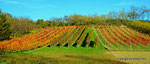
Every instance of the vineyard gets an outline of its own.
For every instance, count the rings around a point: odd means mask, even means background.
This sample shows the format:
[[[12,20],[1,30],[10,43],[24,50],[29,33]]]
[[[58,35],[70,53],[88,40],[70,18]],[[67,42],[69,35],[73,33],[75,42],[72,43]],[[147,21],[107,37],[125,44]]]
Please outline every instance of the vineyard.
[[[99,38],[101,43],[107,48],[111,50],[149,50],[150,37],[147,35],[142,34],[132,29],[128,28],[124,26],[109,26],[105,25],[107,26],[97,26],[97,27],[96,29],[100,38]]]
[[[92,35],[96,35],[94,38],[93,47],[96,48],[100,46],[98,45],[102,45],[105,49],[112,50],[150,50],[150,44],[149,46],[150,40],[150,36],[140,33],[132,29],[125,26],[110,26],[94,25],[96,26],[88,25],[79,25],[77,26],[63,26],[55,27],[57,26],[52,27],[48,27],[43,29],[39,32],[34,33],[34,34],[10,40],[1,42],[0,45],[0,52],[1,54],[15,52],[20,52],[37,49],[40,48],[48,46],[51,47],[56,46],[61,47],[63,46],[68,47],[73,46],[78,48],[79,47],[86,47],[90,46],[91,42]]]

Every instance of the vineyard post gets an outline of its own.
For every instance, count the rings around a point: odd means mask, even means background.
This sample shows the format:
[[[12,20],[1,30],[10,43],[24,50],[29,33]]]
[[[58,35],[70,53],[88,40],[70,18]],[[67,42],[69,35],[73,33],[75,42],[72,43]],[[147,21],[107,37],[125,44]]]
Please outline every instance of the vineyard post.
[[[130,45],[130,50],[132,50],[132,42]]]
[[[147,46],[149,50],[150,47],[149,46],[149,41]]]
[[[139,47],[141,47],[141,43],[139,43]]]
[[[99,37],[97,32],[96,31],[95,27],[92,25],[92,28],[95,34],[98,38],[98,41],[106,48],[110,50],[109,47],[108,47],[105,45],[104,45],[103,41],[101,41],[100,37]]]

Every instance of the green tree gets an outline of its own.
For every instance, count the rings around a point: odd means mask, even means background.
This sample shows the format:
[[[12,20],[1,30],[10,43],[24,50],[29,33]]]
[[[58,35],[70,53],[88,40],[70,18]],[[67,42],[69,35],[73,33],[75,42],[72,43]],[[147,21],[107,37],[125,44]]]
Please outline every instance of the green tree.
[[[47,26],[43,19],[38,19],[37,21],[37,25],[38,25],[43,28]]]
[[[0,40],[5,40],[9,39],[9,37],[11,33],[10,27],[10,23],[8,22],[7,21],[6,15],[1,12],[0,13]]]

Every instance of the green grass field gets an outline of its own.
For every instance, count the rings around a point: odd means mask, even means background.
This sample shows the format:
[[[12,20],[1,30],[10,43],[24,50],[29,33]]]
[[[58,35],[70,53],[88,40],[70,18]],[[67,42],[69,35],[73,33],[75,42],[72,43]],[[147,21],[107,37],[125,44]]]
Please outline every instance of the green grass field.
[[[54,46],[56,47],[48,48],[50,47],[41,48],[37,50],[26,51],[26,52],[10,53],[5,55],[1,55],[0,58],[0,63],[4,64],[7,63],[18,64],[22,63],[29,64],[35,63],[36,64],[41,64],[39,63],[46,64],[50,63],[59,64],[84,64],[82,63],[86,64],[88,63],[89,64],[98,64],[96,63],[101,64],[126,64],[121,62],[113,58],[112,57],[110,54],[106,54],[107,51],[102,47],[95,48],[91,47],[85,48],[86,47],[81,47],[77,48],[72,46],[68,48],[69,47],[61,47],[61,48]]]

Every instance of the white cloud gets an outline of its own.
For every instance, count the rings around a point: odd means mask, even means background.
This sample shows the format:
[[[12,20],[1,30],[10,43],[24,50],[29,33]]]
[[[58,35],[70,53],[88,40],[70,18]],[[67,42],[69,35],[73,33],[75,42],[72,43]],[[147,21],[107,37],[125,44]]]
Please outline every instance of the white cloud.
[[[18,2],[14,1],[7,1],[7,3],[14,4],[18,4]]]
[[[19,2],[15,1],[4,0],[0,0],[2,2],[10,4],[19,4]]]
[[[25,2],[27,3],[23,2],[19,1],[21,2],[17,1],[11,0],[0,0],[0,3],[2,3],[14,5],[18,5],[29,8],[33,8],[37,9],[45,7],[50,8],[60,8],[60,7],[53,5],[49,4],[45,4],[35,3],[29,3]],[[40,6],[39,7],[39,5],[40,5]]]

